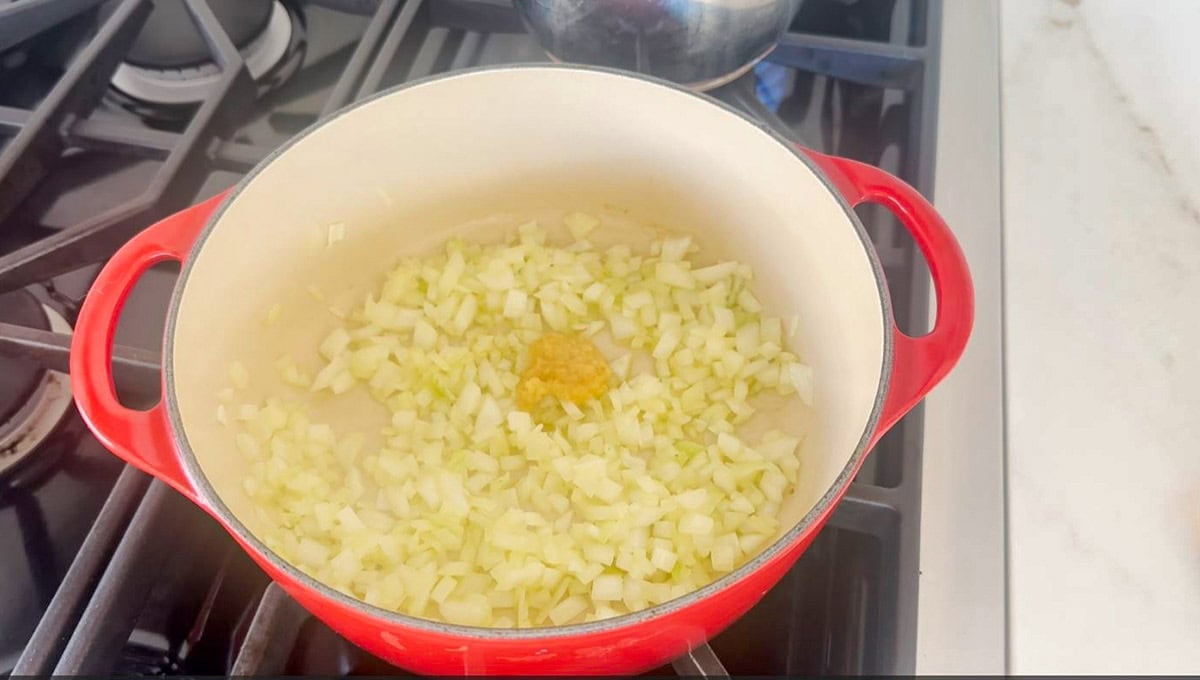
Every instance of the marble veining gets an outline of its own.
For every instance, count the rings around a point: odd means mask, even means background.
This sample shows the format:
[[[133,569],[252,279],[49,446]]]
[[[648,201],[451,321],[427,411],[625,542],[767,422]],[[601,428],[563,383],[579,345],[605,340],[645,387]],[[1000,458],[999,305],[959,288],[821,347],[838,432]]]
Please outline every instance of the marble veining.
[[[1200,26],[1200,3],[1186,1],[1139,3],[1106,0],[1013,0],[1002,4],[1002,90],[1009,535],[1009,660],[1011,672],[1200,672],[1200,460],[1200,161],[1200,94],[1195,75],[1200,49],[1192,44]]]

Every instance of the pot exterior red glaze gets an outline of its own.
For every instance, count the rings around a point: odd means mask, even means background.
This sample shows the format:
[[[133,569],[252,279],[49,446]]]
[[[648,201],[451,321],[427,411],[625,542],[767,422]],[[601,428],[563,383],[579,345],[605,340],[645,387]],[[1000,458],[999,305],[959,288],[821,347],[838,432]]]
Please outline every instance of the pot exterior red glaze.
[[[973,318],[972,288],[966,263],[950,231],[928,202],[913,189],[880,169],[792,147],[734,112],[671,86],[631,75],[576,67],[532,66],[460,73],[388,92],[300,135],[232,190],[161,221],[134,237],[103,268],[81,310],[72,344],[72,385],[80,412],[99,440],[119,457],[171,485],[210,513],[287,593],[347,639],[389,662],[426,674],[512,674],[633,673],[659,666],[703,643],[745,613],[779,581],[824,526],[874,443],[948,373],[966,346]],[[514,216],[531,205],[606,206],[623,201],[649,215],[661,207],[663,223],[688,224],[754,267],[766,302],[806,319],[800,353],[815,366],[817,424],[802,456],[802,482],[780,516],[786,527],[771,546],[733,572],[692,594],[641,612],[594,623],[512,631],[446,625],[380,610],[318,583],[271,552],[254,534],[251,507],[240,495],[240,462],[208,414],[227,357],[269,349],[273,342],[308,340],[251,335],[250,317],[266,302],[302,281],[335,286],[367,271],[385,271],[388,238],[398,245],[439,235],[437,225],[463,216],[438,213],[430,204],[470,208],[445,197],[467,190],[480,194],[485,205]],[[122,305],[142,272],[165,259],[185,263],[168,318],[162,403],[146,412],[128,410],[117,402],[111,368],[112,341]],[[929,335],[909,338],[894,326],[882,270],[851,208],[863,202],[881,203],[895,214],[926,256],[937,296],[937,318]],[[324,247],[324,232],[300,226],[344,216],[351,246],[344,251]],[[480,101],[499,124],[480,133]],[[586,183],[558,183],[557,177],[578,170]],[[625,101],[630,110],[602,111],[605,101]],[[380,224],[378,213],[408,216]],[[387,205],[363,206],[373,194]]]

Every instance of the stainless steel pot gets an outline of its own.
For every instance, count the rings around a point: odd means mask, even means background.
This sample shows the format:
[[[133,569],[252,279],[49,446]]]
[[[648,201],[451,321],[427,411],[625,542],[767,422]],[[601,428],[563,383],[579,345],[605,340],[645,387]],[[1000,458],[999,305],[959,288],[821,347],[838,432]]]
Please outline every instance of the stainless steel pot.
[[[515,7],[548,54],[559,61],[607,66],[658,76],[701,91],[724,84],[743,74],[772,50],[794,15],[799,0],[514,0]]]

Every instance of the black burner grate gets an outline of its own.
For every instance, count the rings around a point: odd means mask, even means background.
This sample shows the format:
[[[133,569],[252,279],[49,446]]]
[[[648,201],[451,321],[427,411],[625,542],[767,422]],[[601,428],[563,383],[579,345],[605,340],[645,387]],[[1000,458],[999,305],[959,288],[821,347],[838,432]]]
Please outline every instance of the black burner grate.
[[[210,96],[178,129],[156,129],[106,109],[101,102],[109,79],[146,19],[151,0],[35,0],[0,8],[0,50],[19,50],[67,24],[87,24],[79,48],[51,88],[31,107],[0,99],[0,293],[28,287],[61,304],[69,320],[78,302],[62,279],[106,259],[142,226],[231,185],[292,133],[351,102],[406,80],[472,66],[545,59],[506,0],[317,0],[298,6],[308,15],[309,53],[293,81],[259,100],[240,56],[203,0],[184,0],[223,74]],[[163,485],[128,467],[121,473],[14,669],[14,675],[144,673],[256,674],[400,672],[354,648],[316,621],[262,575],[208,517]],[[908,674],[915,666],[923,413],[919,407],[883,438],[825,530],[791,572],[752,612],[712,642],[673,663],[679,674]],[[811,147],[880,165],[930,195],[933,178],[940,0],[803,0],[794,26],[768,61],[792,74],[792,92],[775,106],[763,105],[752,73],[712,94]],[[51,224],[39,192],[60,178],[78,155],[90,153],[113,165],[139,163],[151,168],[132,197],[69,224]],[[903,230],[885,210],[860,211],[887,273],[898,323],[912,331],[925,325],[929,297],[923,260]],[[67,370],[68,335],[0,322],[0,354],[31,360],[55,370]],[[119,344],[113,363],[122,393],[153,399],[159,379],[156,348]],[[352,37],[320,46],[329,25]],[[324,650],[315,663],[297,649]]]

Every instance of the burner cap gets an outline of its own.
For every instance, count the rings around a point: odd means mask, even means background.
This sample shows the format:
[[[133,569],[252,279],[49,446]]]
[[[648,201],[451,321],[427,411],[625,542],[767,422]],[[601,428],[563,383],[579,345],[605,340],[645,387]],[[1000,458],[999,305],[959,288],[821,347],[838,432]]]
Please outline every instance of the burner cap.
[[[126,57],[128,63],[147,68],[180,68],[199,65],[211,60],[210,53],[182,0],[155,0],[150,14]],[[235,46],[241,49],[264,30],[272,11],[273,0],[209,0],[209,7]]]
[[[4,416],[0,420],[0,478],[7,485],[12,485],[15,475],[40,469],[39,463],[31,467],[25,463],[30,455],[42,451],[36,458],[44,464],[49,460],[43,444],[56,430],[73,402],[68,374],[43,369],[35,364],[0,358],[0,407]],[[27,290],[0,295],[0,320],[67,334],[71,332],[70,324],[54,309],[43,306]]]
[[[0,426],[6,423],[31,399],[46,375],[46,369],[33,361],[0,356]],[[0,321],[43,330],[51,330],[50,321],[41,303],[30,293],[23,289],[0,295]]]
[[[112,77],[110,93],[120,105],[148,117],[169,117],[172,107],[186,109],[204,100],[221,76],[221,71],[205,48],[202,53],[186,48],[167,51],[145,46],[140,55],[131,54],[130,58],[118,66]],[[250,76],[259,84],[260,90],[273,88],[290,76],[299,65],[306,40],[303,20],[299,9],[278,0],[268,0],[263,6],[254,1],[253,8],[256,13],[265,7],[266,16],[261,23],[252,24],[257,15],[249,16],[250,8],[243,8],[248,17],[230,21],[243,21],[231,35],[243,58]],[[186,31],[167,31],[171,35],[184,35]],[[159,65],[165,63],[176,63],[172,66]]]

